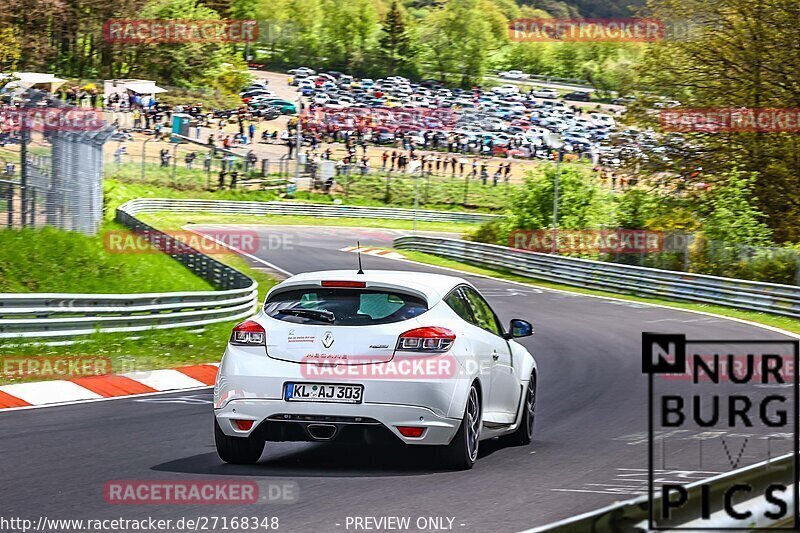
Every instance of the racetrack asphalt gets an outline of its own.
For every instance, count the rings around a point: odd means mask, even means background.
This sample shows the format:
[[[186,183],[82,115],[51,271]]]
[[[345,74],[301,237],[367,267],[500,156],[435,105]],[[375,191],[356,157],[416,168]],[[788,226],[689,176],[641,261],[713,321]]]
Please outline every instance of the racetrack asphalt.
[[[171,518],[207,516],[278,516],[283,531],[347,531],[347,517],[409,516],[413,526],[418,517],[450,517],[457,532],[512,532],[547,523],[632,497],[646,490],[647,449],[647,378],[642,374],[641,333],[647,331],[675,332],[699,339],[782,339],[783,335],[742,323],[689,312],[534,288],[465,274],[484,294],[506,324],[510,318],[525,318],[534,324],[536,335],[520,341],[536,355],[541,373],[534,444],[526,447],[505,447],[495,441],[484,441],[474,470],[463,472],[443,472],[428,455],[388,450],[306,443],[268,443],[260,464],[253,466],[225,465],[217,458],[213,444],[211,390],[0,413],[0,434],[2,438],[0,501],[1,515],[31,518]],[[240,479],[296,482],[299,491],[296,503],[276,505],[110,505],[102,497],[108,480],[148,480],[153,479]],[[258,256],[288,273],[357,267],[357,254],[339,251],[360,241],[362,246],[391,246],[391,239],[402,231],[346,228],[253,226],[263,235],[282,235],[278,249],[262,250]],[[364,254],[363,268],[442,272],[436,268]],[[711,442],[704,467],[682,471],[684,479],[696,479],[729,469],[722,454],[713,455]],[[764,460],[758,447],[743,450],[741,465]],[[692,440],[672,440],[676,453],[692,453]],[[675,474],[667,464],[663,476]]]

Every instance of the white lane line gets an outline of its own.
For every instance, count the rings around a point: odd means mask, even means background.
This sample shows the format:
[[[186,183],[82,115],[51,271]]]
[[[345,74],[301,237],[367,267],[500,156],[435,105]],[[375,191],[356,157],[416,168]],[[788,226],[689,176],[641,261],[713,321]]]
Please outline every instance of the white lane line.
[[[240,255],[247,257],[289,277],[294,274],[260,258],[254,255],[239,249],[229,244],[219,240],[206,234],[201,231],[198,231],[188,226],[184,226],[183,229],[212,240],[216,243],[229,249]]]
[[[176,370],[168,369],[145,371],[122,374],[122,376],[132,379],[158,391],[165,391],[179,389],[185,389],[199,387],[207,385],[184,374]]]
[[[56,402],[66,402],[102,398],[102,396],[72,382],[61,380],[55,380],[53,381],[37,382],[0,386],[0,391],[20,399],[34,406],[48,404]]]
[[[182,392],[197,391],[205,389],[211,390],[214,387],[210,385],[203,385],[203,386],[190,389],[145,393],[111,397],[106,398],[102,397],[82,400],[66,401],[62,401],[55,403],[8,408],[0,409],[0,416],[6,413],[15,411],[39,409],[54,407],[103,402],[135,398],[157,396]]]

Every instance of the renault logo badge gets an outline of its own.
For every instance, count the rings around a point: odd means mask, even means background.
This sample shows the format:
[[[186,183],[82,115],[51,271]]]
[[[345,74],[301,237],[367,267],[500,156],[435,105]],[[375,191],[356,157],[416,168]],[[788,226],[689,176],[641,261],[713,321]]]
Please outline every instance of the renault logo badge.
[[[334,338],[331,332],[330,331],[326,331],[323,336],[322,339],[322,343],[325,348],[330,348],[334,342]]]

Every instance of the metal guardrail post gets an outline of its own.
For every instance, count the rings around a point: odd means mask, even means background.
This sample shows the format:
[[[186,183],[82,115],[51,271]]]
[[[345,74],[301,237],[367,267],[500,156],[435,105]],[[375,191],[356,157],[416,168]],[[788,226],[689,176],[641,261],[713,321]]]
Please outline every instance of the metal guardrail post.
[[[7,195],[7,227],[12,229],[13,225],[13,211],[14,207],[13,203],[14,197],[14,189],[13,184],[9,183],[6,187]]]
[[[35,221],[36,199],[36,189],[32,188],[30,196],[30,215],[29,222],[30,226],[35,227]]]

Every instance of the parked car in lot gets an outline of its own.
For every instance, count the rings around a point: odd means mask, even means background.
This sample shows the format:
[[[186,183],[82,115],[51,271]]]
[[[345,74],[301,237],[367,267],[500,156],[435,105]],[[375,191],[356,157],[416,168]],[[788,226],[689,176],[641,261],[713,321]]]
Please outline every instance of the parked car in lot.
[[[575,91],[567,93],[563,96],[563,99],[572,101],[576,101],[589,102],[590,100],[590,93],[582,91]]]
[[[293,114],[297,112],[296,104],[290,101],[283,99],[269,99],[264,101],[265,103],[273,106],[279,110],[283,114]]]
[[[519,88],[515,85],[509,84],[505,84],[507,85],[503,85],[496,87],[492,88],[492,92],[499,94],[506,95],[519,93]]]
[[[541,98],[552,99],[558,98],[559,94],[556,90],[545,88],[537,89],[532,92],[532,95],[537,98]]]
[[[521,80],[525,80],[530,78],[531,76],[519,70],[510,70],[508,71],[502,71],[498,73],[499,77],[504,78]]]
[[[316,71],[310,68],[306,67],[297,67],[299,68],[289,70],[288,73],[293,75],[297,77],[306,77],[311,76],[316,74]]]
[[[615,126],[616,122],[614,118],[610,115],[601,113],[594,113],[590,115],[592,123],[599,126],[603,126],[611,128]]]
[[[511,320],[507,330],[475,286],[460,278],[435,274],[394,271],[325,271],[296,275],[271,288],[260,313],[234,328],[220,364],[214,392],[214,430],[217,453],[225,463],[256,464],[268,441],[356,442],[379,446],[385,443],[439,446],[442,462],[451,469],[469,469],[476,463],[480,441],[499,436],[519,446],[532,442],[539,374],[534,357],[516,340],[533,334],[532,324],[520,319]],[[422,368],[418,373],[404,374],[404,368]]]
[[[610,143],[616,126],[613,116],[595,112],[594,119],[575,113],[567,101],[554,98],[538,98],[534,95],[554,97],[559,93],[546,87],[520,93],[517,85],[509,84],[491,89],[446,89],[437,83],[423,84],[397,76],[380,79],[360,79],[337,71],[302,79],[297,90],[309,101],[321,105],[329,117],[317,119],[327,127],[335,124],[340,127],[355,128],[356,116],[388,114],[392,120],[376,120],[372,125],[374,131],[365,133],[369,139],[380,144],[391,144],[402,131],[419,147],[442,147],[456,145],[472,154],[487,153],[505,146],[516,158],[527,152],[516,148],[527,147],[531,157],[549,158],[546,146],[554,135],[575,139],[569,146],[579,152],[601,143]],[[348,113],[347,108],[358,109],[353,113]],[[437,134],[423,136],[426,131]],[[529,135],[528,129],[535,132]]]

